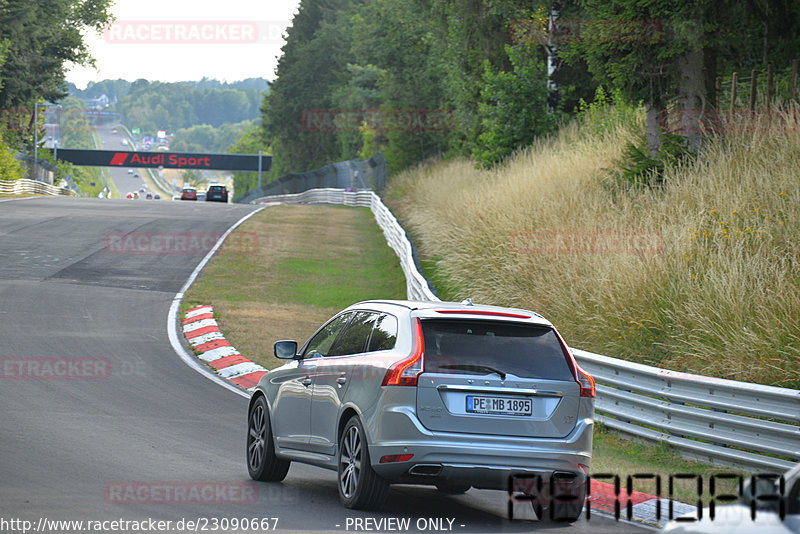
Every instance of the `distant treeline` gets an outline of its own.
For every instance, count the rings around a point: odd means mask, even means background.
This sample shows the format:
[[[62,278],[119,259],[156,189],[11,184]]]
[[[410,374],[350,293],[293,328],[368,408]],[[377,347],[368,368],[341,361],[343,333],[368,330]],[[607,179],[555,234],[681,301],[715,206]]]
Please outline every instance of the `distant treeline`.
[[[110,109],[120,113],[123,123],[132,128],[139,128],[143,134],[153,134],[158,130],[165,130],[171,133],[198,125],[206,125],[216,128],[226,124],[233,124],[255,119],[259,116],[262,99],[269,87],[266,80],[254,78],[230,83],[204,78],[200,81],[167,83],[140,79],[133,82],[122,80],[108,80],[89,84],[85,90],[70,88],[74,96],[89,99],[93,99],[105,94],[112,104]]]

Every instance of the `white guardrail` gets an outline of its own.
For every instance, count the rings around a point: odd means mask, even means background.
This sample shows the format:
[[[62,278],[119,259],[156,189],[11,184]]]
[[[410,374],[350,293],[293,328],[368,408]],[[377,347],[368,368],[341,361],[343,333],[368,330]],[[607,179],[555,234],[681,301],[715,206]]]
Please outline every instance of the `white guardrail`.
[[[46,183],[28,179],[10,180],[0,180],[0,194],[24,194],[47,195],[78,196],[75,192],[69,189],[57,187]]]
[[[679,450],[683,455],[713,464],[739,467],[752,471],[783,472],[800,460],[800,391],[722,379],[666,370],[578,350],[571,350],[581,366],[595,378],[597,394],[596,403],[596,420],[624,435],[654,441],[665,441]],[[407,281],[407,295],[410,300],[439,300],[415,265],[410,242],[405,231],[391,212],[373,191],[347,192],[341,189],[314,189],[302,193],[262,197],[252,202],[318,203],[370,207],[388,242],[398,256]]]

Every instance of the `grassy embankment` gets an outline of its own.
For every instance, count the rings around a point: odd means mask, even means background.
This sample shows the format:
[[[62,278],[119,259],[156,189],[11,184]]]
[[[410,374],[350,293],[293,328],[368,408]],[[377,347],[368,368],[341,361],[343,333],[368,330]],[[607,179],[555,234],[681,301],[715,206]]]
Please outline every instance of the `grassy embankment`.
[[[283,362],[273,357],[273,342],[280,339],[294,339],[302,343],[331,316],[355,302],[375,298],[405,298],[405,280],[397,258],[387,244],[370,211],[366,208],[278,206],[267,208],[243,224],[231,237],[221,253],[216,256],[187,294],[183,304],[183,310],[199,304],[211,304],[227,338],[242,354],[270,369]]]
[[[272,343],[279,339],[295,339],[302,342],[322,323],[339,310],[357,301],[372,298],[405,298],[405,281],[394,253],[390,250],[368,210],[337,207],[280,206],[268,208],[248,221],[232,235],[222,253],[216,256],[187,294],[183,304],[184,310],[199,304],[212,304],[226,336],[237,349],[251,359],[271,369],[282,362],[272,357]],[[648,447],[621,440],[614,435],[597,431],[595,435],[594,472],[616,473],[623,477],[633,473],[651,472],[663,476],[664,489],[670,473],[695,473],[707,476],[720,470],[683,460],[667,447]],[[696,499],[693,486],[678,484],[675,498],[688,502]],[[637,482],[637,489],[655,492],[655,485]]]
[[[428,275],[444,299],[457,300],[470,296],[475,302],[522,307],[539,311],[557,326],[571,346],[670,369],[800,389],[800,140],[797,116],[756,127],[745,125],[739,132],[709,139],[696,161],[667,170],[663,188],[624,188],[612,175],[628,141],[641,139],[644,129],[643,111],[604,117],[604,129],[593,128],[591,122],[571,123],[553,137],[517,154],[505,166],[491,171],[476,169],[472,161],[459,159],[429,163],[392,179],[388,203],[414,238]]]

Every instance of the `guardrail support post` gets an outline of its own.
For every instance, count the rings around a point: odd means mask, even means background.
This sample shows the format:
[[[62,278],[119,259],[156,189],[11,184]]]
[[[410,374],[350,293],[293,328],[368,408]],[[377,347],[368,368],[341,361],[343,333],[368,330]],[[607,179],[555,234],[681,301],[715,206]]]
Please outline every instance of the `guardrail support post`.
[[[258,188],[260,189],[262,186],[262,150],[259,150],[258,155]]]

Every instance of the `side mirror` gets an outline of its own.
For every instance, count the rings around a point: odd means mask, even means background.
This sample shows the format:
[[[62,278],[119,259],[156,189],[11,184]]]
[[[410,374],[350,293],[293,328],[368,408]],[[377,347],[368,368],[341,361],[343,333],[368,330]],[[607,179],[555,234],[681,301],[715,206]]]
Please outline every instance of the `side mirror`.
[[[296,357],[298,345],[296,341],[282,340],[275,342],[274,347],[274,354],[277,358],[282,359],[293,359]]]

